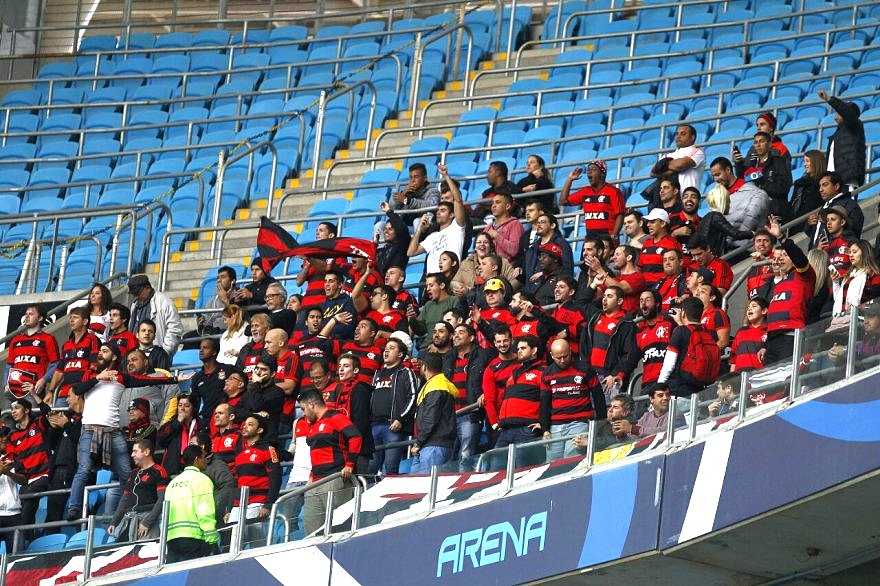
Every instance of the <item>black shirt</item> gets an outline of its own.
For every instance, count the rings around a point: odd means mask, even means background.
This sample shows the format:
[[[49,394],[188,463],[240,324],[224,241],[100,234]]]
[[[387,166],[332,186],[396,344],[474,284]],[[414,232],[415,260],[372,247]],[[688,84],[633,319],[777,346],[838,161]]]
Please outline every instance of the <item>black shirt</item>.
[[[210,375],[206,375],[203,368],[198,371],[191,380],[191,387],[192,394],[200,406],[199,410],[200,428],[207,429],[216,406],[226,401],[226,395],[223,389],[227,375],[233,370],[229,365],[218,363],[216,368]]]

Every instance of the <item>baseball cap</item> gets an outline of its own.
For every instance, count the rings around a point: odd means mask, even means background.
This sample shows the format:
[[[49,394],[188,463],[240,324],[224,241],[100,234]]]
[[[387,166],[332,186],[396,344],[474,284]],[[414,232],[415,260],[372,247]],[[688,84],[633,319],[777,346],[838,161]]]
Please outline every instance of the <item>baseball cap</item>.
[[[412,338],[406,332],[398,331],[394,331],[389,337],[389,339],[395,339],[403,343],[406,348],[407,354],[411,354],[413,345]]]
[[[849,220],[849,216],[847,210],[843,206],[839,205],[835,205],[831,207],[820,210],[820,215],[824,220],[828,214],[833,213],[837,215],[842,218],[848,222]]]
[[[704,283],[711,283],[715,276],[714,271],[704,267],[700,267],[692,271],[699,275],[703,278]]]
[[[503,281],[497,278],[494,278],[487,281],[484,287],[484,291],[504,291],[505,287]]]
[[[562,247],[558,243],[554,242],[548,242],[539,246],[539,252],[548,254],[555,257],[561,261],[563,254]]]
[[[645,221],[660,220],[668,224],[670,223],[669,215],[666,211],[660,208],[653,208],[644,218]]]
[[[128,282],[128,289],[130,294],[135,294],[145,287],[150,286],[150,282],[148,277],[144,274],[136,274],[131,277]]]

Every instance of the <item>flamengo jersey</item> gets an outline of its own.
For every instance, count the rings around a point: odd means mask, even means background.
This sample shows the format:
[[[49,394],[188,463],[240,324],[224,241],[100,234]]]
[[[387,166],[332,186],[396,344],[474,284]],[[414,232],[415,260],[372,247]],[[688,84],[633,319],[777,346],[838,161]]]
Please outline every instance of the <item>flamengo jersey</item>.
[[[32,411],[30,424],[23,429],[15,427],[9,437],[9,452],[15,459],[17,472],[23,474],[29,483],[40,477],[49,475],[49,453],[45,441],[45,433],[49,427],[47,420],[36,412]]]
[[[733,356],[731,360],[736,372],[750,371],[757,370],[764,367],[763,361],[759,359],[759,351],[764,348],[767,335],[767,329],[765,324],[757,327],[751,326],[747,326],[740,329],[737,333],[733,342],[732,349]]]
[[[260,442],[253,445],[245,446],[235,457],[234,463],[239,489],[243,486],[248,486],[250,490],[247,504],[256,503],[271,505],[280,487],[280,472],[278,456],[275,448],[271,447],[266,443]],[[239,506],[239,500],[236,496],[234,505]]]
[[[595,190],[589,185],[570,195],[567,200],[568,205],[582,205],[587,233],[600,233],[609,234],[613,231],[617,217],[625,212],[625,199],[619,188],[606,183],[601,189]]]
[[[593,418],[595,414],[595,407],[592,400],[593,392],[601,392],[599,379],[595,371],[586,362],[575,360],[564,369],[554,362],[544,370],[541,389],[541,409],[542,431],[545,425],[560,424],[579,421],[584,422]]]
[[[57,343],[54,337],[40,329],[33,334],[22,333],[14,336],[9,345],[8,363],[11,367],[8,383],[11,392],[18,398],[24,397],[27,393],[21,387],[22,383],[27,382],[33,383],[44,376],[51,364],[59,360],[59,352]]]
[[[237,429],[232,428],[219,433],[212,438],[212,446],[211,453],[230,467],[231,471],[235,474],[235,468],[234,464],[236,456],[241,449],[242,443],[240,434]]]
[[[91,366],[93,358],[99,350],[100,342],[96,335],[89,331],[87,331],[79,341],[74,341],[74,333],[69,338],[63,345],[59,370],[63,375],[59,396],[66,396],[72,385],[81,382]]]
[[[782,280],[774,284],[772,291],[773,295],[770,301],[767,318],[767,326],[768,332],[792,330],[804,328],[806,324],[806,315],[808,303],[812,295],[815,282],[815,273],[812,268],[808,268],[803,272],[799,272],[795,267]]]
[[[539,423],[540,392],[544,366],[542,362],[536,360],[522,365],[514,371],[505,388],[499,414],[499,422],[501,426],[506,428],[522,426]]]
[[[641,270],[646,283],[649,288],[658,282],[664,277],[662,256],[663,258],[663,253],[671,249],[682,250],[680,243],[674,238],[668,235],[656,241],[652,238],[647,239],[644,243],[642,250],[639,255],[638,265]]]
[[[360,364],[357,380],[371,386],[376,371],[380,368],[382,362],[384,345],[378,342],[384,338],[377,338],[375,344],[368,346],[361,346],[354,342],[348,342],[343,345],[342,352],[354,354],[359,360]]]
[[[642,385],[653,384],[658,380],[672,332],[675,326],[670,320],[663,316],[659,316],[653,326],[644,321],[639,323],[636,339],[639,348],[642,353],[643,371]]]
[[[624,313],[621,311],[610,316],[603,313],[595,323],[593,335],[593,340],[590,357],[590,363],[592,367],[601,370],[605,369],[608,348],[610,347],[612,337],[618,325],[625,317]]]
[[[485,411],[491,426],[499,422],[499,414],[500,404],[503,399],[505,386],[511,377],[515,368],[520,364],[515,357],[509,360],[497,356],[489,362],[483,374],[482,388],[485,401]]]
[[[361,452],[362,437],[352,422],[340,412],[328,409],[320,418],[310,425],[306,439],[310,452],[312,469],[311,474],[312,480],[316,480],[340,471],[346,466],[355,467],[357,455]]]

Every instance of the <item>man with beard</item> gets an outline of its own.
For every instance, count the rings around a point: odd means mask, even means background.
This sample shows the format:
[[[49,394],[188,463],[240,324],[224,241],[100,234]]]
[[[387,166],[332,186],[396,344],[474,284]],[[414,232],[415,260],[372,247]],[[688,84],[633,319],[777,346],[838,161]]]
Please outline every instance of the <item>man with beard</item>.
[[[242,449],[236,457],[234,462],[239,494],[243,486],[249,487],[249,493],[246,511],[242,511],[238,496],[234,501],[232,510],[226,522],[239,521],[239,530],[246,530],[245,519],[266,518],[279,494],[281,482],[281,474],[278,455],[276,449],[270,445],[266,437],[268,423],[266,418],[254,413],[246,418],[241,427],[241,434],[243,442]],[[247,541],[252,542],[260,537],[259,530],[252,526]]]
[[[119,402],[125,388],[158,384],[176,384],[180,381],[192,378],[191,374],[165,378],[144,377],[120,372],[121,348],[111,339],[101,345],[96,361],[96,372],[74,387],[74,392],[85,397],[82,421],[82,431],[78,447],[78,467],[72,483],[68,507],[68,519],[80,519],[84,488],[92,463],[93,454],[97,456],[98,466],[109,464],[119,478],[127,478],[130,472],[130,461],[119,417]]]
[[[491,430],[497,433],[499,429],[499,410],[505,386],[511,375],[514,368],[518,365],[515,347],[513,345],[511,331],[506,327],[502,327],[496,330],[493,342],[497,355],[491,360],[483,371],[482,380],[482,391],[481,402],[486,412],[487,419]]]
[[[688,288],[689,283],[696,282],[694,279],[703,277],[699,271],[695,271],[689,276],[687,270],[683,265],[683,256],[681,250],[671,249],[664,252],[663,257],[663,278],[659,281],[654,289],[660,294],[662,300],[661,311],[668,311],[672,306],[677,304],[692,293]]]
[[[608,287],[604,293],[602,299],[602,311],[594,313],[589,319],[581,339],[580,356],[592,366],[600,377],[603,389],[608,397],[618,393],[617,389],[625,388],[638,360],[637,349],[635,343],[635,327],[632,321],[627,319],[622,309],[623,292],[617,287]]]
[[[676,325],[660,312],[661,300],[659,293],[649,290],[641,293],[639,300],[639,314],[642,319],[637,325],[636,342],[641,353],[643,369],[642,374],[642,389],[651,389],[658,378],[661,370],[672,331]]]
[[[454,326],[444,320],[435,324],[432,336],[432,342],[427,351],[439,354],[444,355],[452,350],[452,335],[454,332]]]
[[[359,370],[358,379],[368,385],[372,383],[373,377],[381,363],[385,344],[383,339],[381,344],[377,339],[378,331],[378,326],[373,320],[365,318],[360,320],[355,330],[354,340],[343,345],[342,352],[355,355],[359,361]]]
[[[360,366],[358,358],[352,354],[346,353],[339,357],[337,372],[338,380],[328,385],[323,392],[324,400],[328,408],[341,412],[352,421],[363,438],[357,461],[359,471],[367,470],[372,457],[374,445],[370,420],[371,386],[360,381],[358,377]]]
[[[430,337],[425,334],[433,330],[434,325],[442,320],[444,314],[458,305],[458,299],[454,296],[449,294],[449,282],[442,273],[433,273],[426,276],[426,289],[429,300],[417,315],[414,306],[409,306],[407,315],[410,327],[414,335],[418,337],[418,346],[420,351],[424,351],[430,343]]]
[[[443,372],[453,383],[458,391],[455,401],[455,409],[459,410],[478,401],[482,393],[482,374],[488,362],[487,354],[476,344],[476,333],[470,326],[463,324],[456,327],[453,334],[453,351],[444,356]],[[474,464],[473,460],[477,449],[482,422],[482,413],[478,411],[457,416],[457,427],[459,466],[459,472],[473,471]]]
[[[649,230],[650,238],[645,241],[639,256],[638,265],[642,272],[648,289],[654,286],[664,277],[663,264],[663,254],[668,250],[673,249],[681,251],[681,246],[676,239],[669,235],[668,230],[670,222],[668,214],[662,209],[654,208],[645,218]]]
[[[633,247],[626,245],[620,245],[615,248],[611,258],[611,269],[615,271],[616,277],[607,271],[600,271],[598,275],[602,281],[598,291],[602,291],[609,286],[618,286],[624,293],[623,309],[629,315],[633,315],[638,307],[638,299],[640,294],[647,286],[643,275],[636,265],[636,259],[638,252]]]
[[[670,212],[671,227],[672,235],[675,236],[681,245],[685,254],[690,254],[687,244],[689,240],[696,231],[701,217],[697,213],[700,203],[701,196],[699,190],[695,187],[689,187],[684,189],[681,195],[681,211],[674,213]]]
[[[554,291],[554,300],[556,306],[549,315],[562,327],[553,339],[564,339],[568,341],[572,352],[577,354],[579,350],[581,331],[586,322],[585,313],[585,307],[575,299],[577,291],[577,282],[571,277],[565,277],[559,278]]]

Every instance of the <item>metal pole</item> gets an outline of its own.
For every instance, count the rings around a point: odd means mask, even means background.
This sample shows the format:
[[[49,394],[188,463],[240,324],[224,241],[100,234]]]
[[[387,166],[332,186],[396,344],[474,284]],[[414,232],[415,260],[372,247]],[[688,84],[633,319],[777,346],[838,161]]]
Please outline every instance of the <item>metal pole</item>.
[[[675,396],[671,396],[669,406],[667,426],[667,435],[666,440],[667,446],[671,446],[674,442],[675,420],[675,416],[677,411],[676,398]]]
[[[95,523],[94,519],[94,515],[89,515],[87,522],[87,531],[85,549],[83,567],[83,576],[85,581],[88,581],[91,577],[91,565],[94,541],[94,528]]]
[[[237,555],[242,549],[247,518],[247,504],[249,493],[249,487],[245,485],[241,487],[239,502],[239,508],[238,531],[235,537],[235,539],[231,540],[230,549],[230,554]]]
[[[219,224],[222,196],[222,190],[225,172],[225,160],[226,156],[225,149],[221,149],[218,154],[218,171],[215,186],[215,194],[214,207],[212,219],[212,223],[215,227]],[[216,235],[212,239],[212,257],[214,253],[216,245]]]
[[[511,52],[513,48],[513,34],[515,22],[515,17],[517,5],[517,0],[512,0],[510,7],[510,17],[508,25],[507,46],[505,56],[505,68],[510,68],[510,62]]]
[[[800,372],[799,366],[801,361],[802,349],[804,341],[805,330],[799,329],[795,331],[794,338],[793,352],[791,361],[792,365],[792,370],[789,394],[790,401],[794,399],[800,394],[799,386]]]
[[[325,537],[329,536],[332,532],[332,521],[333,513],[334,495],[334,491],[331,490],[327,492],[326,503],[326,510],[324,528],[324,535]]]
[[[738,411],[737,416],[738,422],[743,421],[745,417],[747,398],[748,400],[748,392],[749,374],[747,370],[740,373],[740,384],[741,386],[739,396]]]
[[[588,463],[588,467],[592,467],[595,448],[595,441],[598,422],[594,420],[589,421],[588,436],[588,441],[586,458]]]
[[[698,399],[699,393],[692,393],[690,400],[690,415],[691,415],[689,423],[689,437],[691,441],[695,438],[698,418]]]
[[[422,61],[423,57],[422,36],[422,32],[416,34],[414,49],[414,53],[413,62],[411,68],[412,73],[411,78],[411,92],[410,105],[411,116],[410,127],[416,127],[416,114],[418,106],[418,97],[420,82]]]
[[[851,377],[854,373],[856,353],[856,342],[858,334],[858,328],[859,308],[855,305],[851,307],[850,320],[848,334],[845,370],[845,378]]]
[[[170,510],[170,505],[168,499],[163,502],[160,524],[159,549],[158,558],[158,569],[160,569],[164,566],[166,558],[166,553],[168,526],[168,522]]]
[[[356,531],[359,527],[359,518],[361,506],[362,492],[362,488],[359,483],[354,486],[354,503],[352,520],[351,527],[351,531]]]
[[[327,92],[322,90],[319,97],[318,112],[317,118],[315,124],[315,139],[313,151],[313,155],[312,168],[313,172],[312,183],[312,189],[316,189],[318,180],[318,171],[320,163],[319,159],[326,105]]]
[[[506,479],[506,492],[513,490],[516,456],[516,444],[508,444],[507,459],[505,481]]]
[[[439,471],[439,467],[435,465],[431,467],[431,472],[428,499],[429,497],[428,506],[428,512],[430,513],[434,511],[436,503],[438,485]]]

